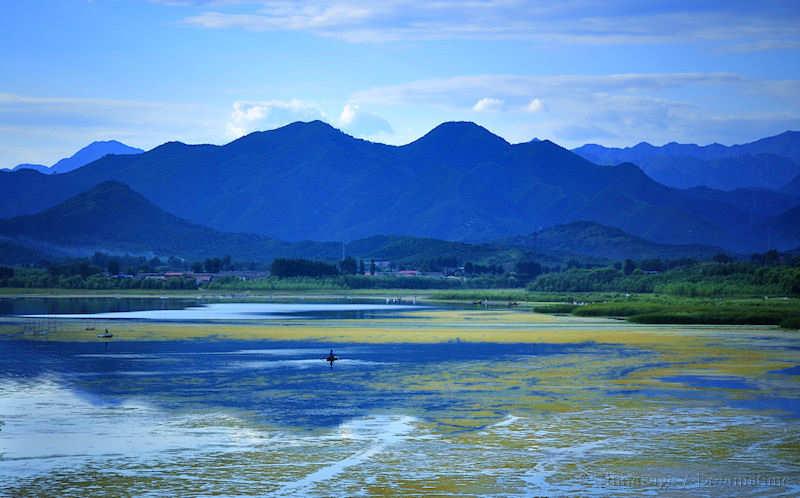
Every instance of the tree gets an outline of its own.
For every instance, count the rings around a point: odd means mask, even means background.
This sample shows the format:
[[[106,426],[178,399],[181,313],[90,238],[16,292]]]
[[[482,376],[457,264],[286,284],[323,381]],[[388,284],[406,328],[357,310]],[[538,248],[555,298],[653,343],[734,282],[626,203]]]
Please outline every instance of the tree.
[[[640,261],[640,268],[644,271],[655,271],[659,272],[664,271],[665,267],[664,263],[661,259],[655,258],[657,259],[652,259],[644,260]]]
[[[357,271],[357,263],[354,258],[348,256],[348,257],[343,260],[339,263],[339,269],[342,274],[355,274]]]
[[[363,275],[365,272],[365,263],[363,259],[360,259],[359,262],[359,274]]]
[[[191,266],[191,270],[196,273],[199,273],[203,271],[203,263],[199,262],[193,262]]]
[[[733,260],[730,256],[724,253],[720,253],[718,254],[717,254],[712,258],[715,262],[724,264],[731,263]]]
[[[205,271],[211,273],[218,273],[221,269],[223,263],[221,259],[217,258],[210,258],[206,259],[204,263]]]
[[[110,259],[108,262],[107,266],[107,270],[110,275],[116,275],[120,273],[120,264],[119,260],[115,259]]]
[[[375,261],[373,258],[370,262],[370,273],[371,275],[375,275],[376,271],[376,266]]]
[[[271,274],[276,277],[282,278],[291,277],[316,277],[333,276],[338,274],[337,268],[333,265],[322,262],[300,259],[288,259],[280,258],[274,260],[271,265]]]
[[[624,262],[623,267],[623,274],[628,275],[632,274],[636,267],[635,263],[631,260],[627,258]]]
[[[779,264],[781,259],[780,254],[777,250],[772,249],[764,253],[764,264],[771,266]]]
[[[0,280],[5,280],[10,279],[14,277],[15,273],[14,269],[10,267],[0,266]]]
[[[516,271],[520,278],[524,280],[532,280],[542,273],[542,266],[538,262],[532,261],[521,261],[516,264]]]

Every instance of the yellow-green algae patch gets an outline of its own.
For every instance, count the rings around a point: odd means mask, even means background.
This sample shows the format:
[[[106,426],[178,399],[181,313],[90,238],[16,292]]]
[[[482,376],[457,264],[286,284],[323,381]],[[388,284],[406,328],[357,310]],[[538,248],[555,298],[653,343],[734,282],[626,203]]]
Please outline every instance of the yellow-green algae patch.
[[[637,495],[659,491],[672,495],[723,494],[764,494],[764,488],[717,488],[680,482],[684,476],[778,475],[799,478],[797,421],[774,413],[728,403],[767,395],[797,397],[800,377],[774,373],[800,363],[800,350],[795,333],[770,327],[644,326],[609,320],[549,316],[514,310],[428,310],[395,318],[375,320],[281,320],[251,324],[209,323],[97,322],[97,328],[110,327],[116,340],[173,340],[204,338],[381,344],[392,343],[490,342],[520,345],[520,355],[488,360],[452,361],[380,371],[361,381],[372,390],[439,399],[441,404],[403,406],[403,412],[415,417],[414,431],[331,479],[338,494],[455,496],[460,495],[580,495],[589,490],[614,495]],[[147,466],[134,476],[85,472],[80,477],[64,474],[36,480],[16,490],[21,494],[50,494],[62,484],[95,492],[97,483],[126,495],[153,488],[188,494],[206,494],[209,488],[223,494],[253,494],[278,492],[286,481],[298,480],[343,459],[369,450],[368,441],[352,440],[335,431],[315,442],[278,452],[267,445],[239,455],[210,454],[197,461],[171,462],[163,471],[179,470],[185,478],[174,481],[153,475]],[[61,321],[56,331],[45,336],[22,336],[21,323],[0,325],[0,335],[52,341],[101,341],[79,321]],[[685,377],[743,379],[743,388],[696,387],[681,380]],[[268,375],[252,380],[254,397],[301,397],[301,392],[257,390],[269,382]],[[523,354],[541,344],[590,346],[550,355]],[[303,494],[326,496],[326,482],[305,487]]]

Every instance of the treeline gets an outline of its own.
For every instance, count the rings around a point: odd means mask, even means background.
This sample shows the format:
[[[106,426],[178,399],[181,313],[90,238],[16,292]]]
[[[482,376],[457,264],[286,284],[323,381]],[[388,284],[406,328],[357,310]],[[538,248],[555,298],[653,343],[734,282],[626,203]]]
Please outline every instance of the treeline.
[[[349,257],[336,264],[303,259],[275,259],[270,266],[271,277],[251,280],[229,277],[216,278],[206,286],[213,289],[269,290],[402,288],[415,289],[480,289],[521,288],[540,293],[588,292],[655,293],[687,297],[800,295],[800,257],[769,251],[743,261],[721,254],[706,262],[698,262],[690,259],[626,261],[600,267],[568,261],[566,268],[546,267],[535,261],[525,261],[504,265],[467,262],[460,266],[455,258],[445,257],[429,259],[427,264],[415,269],[440,270],[443,276],[425,277],[398,276],[379,273],[374,260],[359,260]],[[228,256],[191,262],[176,258],[167,259],[120,256],[96,253],[92,257],[54,263],[42,262],[39,266],[22,268],[0,267],[0,287],[94,289],[193,289],[198,287],[196,280],[182,277],[160,278],[131,278],[142,273],[184,272],[189,271],[215,273],[230,270],[255,270],[264,267],[234,261]]]
[[[0,266],[0,287],[90,289],[196,289],[198,285],[194,279],[181,277],[157,278],[132,278],[137,275],[152,273],[175,272],[215,273],[232,270],[263,270],[263,265],[254,263],[245,263],[233,261],[230,256],[214,258],[193,262],[173,257],[164,259],[156,257],[146,258],[141,256],[115,255],[98,252],[92,256],[56,262],[42,261],[35,266],[16,267]]]
[[[64,272],[64,266],[57,267],[53,271],[37,268],[16,268],[0,267],[0,287],[23,288],[53,288],[76,289],[162,289],[169,290],[194,289],[198,287],[195,280],[177,277],[163,279],[141,278],[117,278],[109,276],[98,267],[80,264],[76,266],[79,272],[73,273]]]
[[[337,275],[326,277],[288,277],[282,278],[272,277],[249,280],[243,280],[233,277],[224,277],[215,279],[207,285],[207,289],[228,290],[337,290],[360,289],[501,289],[521,286],[514,278],[501,276],[488,276],[465,279],[451,278],[411,277],[386,275],[367,276],[361,275]]]
[[[278,278],[299,277],[327,277],[337,275],[341,272],[336,266],[322,262],[302,259],[288,259],[280,258],[274,260],[271,265],[271,275]]]
[[[263,264],[257,263],[235,261],[229,256],[209,258],[199,261],[191,261],[175,257],[163,258],[156,257],[146,258],[141,256],[119,255],[113,255],[101,252],[97,252],[89,258],[78,258],[67,261],[57,262],[43,261],[34,267],[47,269],[58,268],[66,268],[66,273],[70,273],[70,268],[88,265],[95,267],[97,271],[104,271],[111,275],[126,274],[152,273],[168,271],[187,271],[213,273],[234,270],[261,270],[265,268]]]
[[[591,269],[571,269],[563,272],[543,274],[527,286],[528,290],[543,292],[601,292],[654,293],[690,297],[788,295],[800,295],[800,264],[795,260],[771,263],[745,262],[731,262],[705,262],[672,267],[663,271],[646,269],[641,265],[629,260],[620,266]]]

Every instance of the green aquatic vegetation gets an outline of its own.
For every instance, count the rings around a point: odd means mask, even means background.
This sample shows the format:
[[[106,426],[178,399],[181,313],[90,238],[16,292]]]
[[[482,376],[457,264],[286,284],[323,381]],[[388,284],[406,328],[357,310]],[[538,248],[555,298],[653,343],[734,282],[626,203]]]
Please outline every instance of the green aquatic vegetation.
[[[309,480],[296,494],[325,495],[333,485],[339,493],[397,496],[401,494],[553,495],[563,496],[592,491],[610,494],[731,494],[711,487],[662,488],[663,480],[690,475],[739,475],[773,473],[797,480],[797,420],[783,412],[745,403],[763,396],[799,399],[798,376],[769,373],[800,364],[797,334],[770,326],[649,326],[591,317],[555,316],[504,309],[429,310],[380,320],[303,320],[247,324],[114,322],[115,341],[174,340],[188,346],[211,335],[220,340],[329,340],[365,348],[379,343],[479,342],[511,344],[507,354],[481,360],[456,358],[366,369],[302,370],[291,373],[293,380],[329,374],[359,393],[379,393],[382,403],[373,411],[389,417],[412,416],[408,431],[391,440],[383,439],[385,423],[376,424],[374,432],[359,432],[358,426],[308,427],[290,418],[279,423],[265,422],[263,412],[221,408],[244,390],[250,398],[264,402],[265,410],[281,402],[310,403],[316,398],[292,382],[281,383],[281,374],[254,366],[250,377],[217,382],[213,373],[176,375],[160,380],[180,389],[156,395],[156,377],[126,378],[124,384],[137,397],[173,407],[186,392],[195,398],[181,411],[156,411],[139,425],[174,430],[167,435],[188,434],[190,443],[164,455],[110,455],[38,477],[15,480],[9,488],[12,495],[87,495],[103,493],[114,495],[157,493],[177,495],[259,495],[275,493],[318,472],[346,466],[326,480]],[[684,375],[746,379],[743,389],[704,388],[661,379]],[[66,324],[45,341],[99,341],[77,323]],[[115,426],[122,415],[111,408],[87,403],[78,406],[95,420],[114,412]],[[78,380],[89,392],[110,380],[97,378]],[[535,354],[536,346],[565,345],[557,354]],[[4,338],[20,338],[11,323],[0,326]],[[194,444],[203,435],[222,435],[209,446]],[[741,492],[755,494],[773,491],[758,488]],[[669,306],[669,300],[642,303]],[[346,414],[351,407],[337,406]]]
[[[575,316],[598,317],[624,317],[633,322],[651,324],[778,325],[788,328],[797,328],[800,321],[800,299],[706,299],[674,298],[662,296],[655,296],[651,298],[640,296],[634,296],[629,298],[617,299],[604,302],[596,302],[574,308],[572,312]]]
[[[579,305],[568,303],[556,303],[554,304],[535,305],[533,310],[538,313],[555,314],[568,313],[572,313]]]

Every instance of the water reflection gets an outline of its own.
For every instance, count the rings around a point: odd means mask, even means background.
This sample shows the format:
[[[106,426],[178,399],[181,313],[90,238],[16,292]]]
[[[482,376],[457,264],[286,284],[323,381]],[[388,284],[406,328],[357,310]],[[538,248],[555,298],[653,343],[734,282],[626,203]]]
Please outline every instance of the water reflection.
[[[152,310],[176,310],[197,304],[197,300],[172,298],[166,299],[155,298],[99,297],[85,298],[75,297],[59,298],[37,297],[26,297],[22,298],[0,298],[0,315],[34,315],[43,314],[47,315],[68,314],[87,314],[109,312],[122,312]]]
[[[169,300],[150,300],[150,301],[127,303],[105,302],[92,304],[96,311],[88,312],[88,306],[81,305],[80,311],[65,313],[54,312],[56,307],[48,305],[46,313],[21,313],[28,318],[140,320],[192,322],[197,321],[266,320],[273,319],[298,318],[337,319],[361,319],[381,317],[390,317],[393,313],[426,309],[425,306],[354,303],[345,304],[323,303],[298,304],[294,303],[202,303],[182,301],[173,302]],[[20,304],[20,308],[28,307]]]

